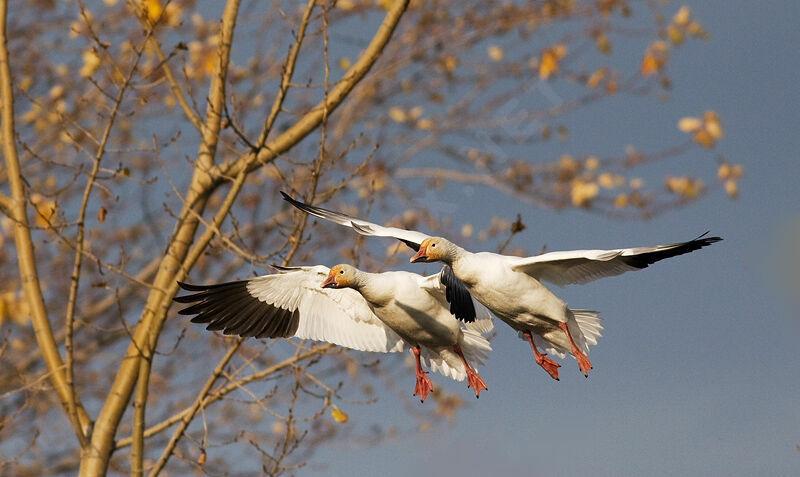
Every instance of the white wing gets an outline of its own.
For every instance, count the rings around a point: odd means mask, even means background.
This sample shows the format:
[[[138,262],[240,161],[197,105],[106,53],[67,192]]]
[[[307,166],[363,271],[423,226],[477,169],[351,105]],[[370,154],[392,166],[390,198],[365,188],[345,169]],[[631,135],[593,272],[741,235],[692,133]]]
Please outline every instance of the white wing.
[[[176,302],[194,304],[178,312],[185,315],[197,315],[191,321],[197,323],[209,323],[207,329],[247,337],[295,337],[329,342],[356,350],[380,352],[398,352],[404,350],[405,345],[401,338],[378,319],[360,294],[350,289],[324,289],[319,286],[330,270],[323,266],[310,267],[282,268],[285,273],[262,276],[247,280],[213,285],[191,285],[180,283],[181,288],[197,293],[175,298]]]
[[[392,227],[386,227],[337,212],[299,202],[285,193],[281,191],[283,198],[295,207],[308,214],[345,226],[352,228],[360,234],[370,236],[388,237],[395,238],[402,241],[414,250],[418,250],[421,242],[430,236],[420,232]]]
[[[605,277],[618,275],[628,271],[641,269],[660,260],[688,253],[722,240],[719,236],[704,238],[707,233],[693,240],[674,244],[611,250],[585,250],[552,252],[525,258],[510,258],[512,270],[525,273],[539,280],[546,281],[562,286],[569,284],[581,284]]]

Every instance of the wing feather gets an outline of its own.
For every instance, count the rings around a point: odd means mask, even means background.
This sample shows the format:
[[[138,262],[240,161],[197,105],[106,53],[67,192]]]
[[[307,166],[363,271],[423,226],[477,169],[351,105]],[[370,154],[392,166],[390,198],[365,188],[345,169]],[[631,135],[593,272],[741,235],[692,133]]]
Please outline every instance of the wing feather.
[[[438,274],[427,277],[419,276],[418,284],[422,288],[433,294],[443,303],[449,303],[449,310],[456,318],[465,323],[474,323],[478,317],[476,310],[476,302],[470,294],[463,282],[455,276],[450,266],[444,265]],[[481,319],[491,318],[488,311],[484,308],[482,311]],[[485,323],[477,326],[485,327]]]
[[[584,250],[552,252],[525,258],[513,259],[512,269],[525,273],[535,278],[562,286],[569,284],[583,284],[600,278],[619,275],[625,272],[644,268],[658,261],[694,251],[722,240],[720,237],[705,237],[706,233],[697,238],[689,241],[666,245],[610,250]]]
[[[350,289],[333,290],[320,288],[320,284],[329,271],[326,266],[311,267],[279,268],[281,273],[240,281],[211,285],[192,285],[179,282],[181,288],[195,293],[175,298],[176,302],[190,304],[178,312],[184,315],[196,315],[191,322],[208,324],[207,329],[247,337],[253,336],[260,338],[293,337],[329,342],[357,350],[383,352],[400,352],[405,346],[401,338],[380,321],[360,294]]]
[[[295,200],[287,194],[281,191],[281,194],[285,200],[300,210],[310,215],[351,228],[360,234],[370,236],[389,237],[397,239],[403,242],[416,251],[423,240],[430,236],[417,231],[408,230],[392,227],[386,227],[344,214],[319,207],[314,206]]]

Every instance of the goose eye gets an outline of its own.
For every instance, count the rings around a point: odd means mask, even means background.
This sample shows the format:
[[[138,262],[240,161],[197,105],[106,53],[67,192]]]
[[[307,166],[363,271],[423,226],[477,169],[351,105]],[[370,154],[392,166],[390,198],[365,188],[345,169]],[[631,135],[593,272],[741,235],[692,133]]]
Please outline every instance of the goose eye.
[[[436,246],[436,244],[434,243],[430,246],[433,248],[437,247]]]
[[[340,270],[339,274],[340,272],[340,274],[344,274],[344,270]]]

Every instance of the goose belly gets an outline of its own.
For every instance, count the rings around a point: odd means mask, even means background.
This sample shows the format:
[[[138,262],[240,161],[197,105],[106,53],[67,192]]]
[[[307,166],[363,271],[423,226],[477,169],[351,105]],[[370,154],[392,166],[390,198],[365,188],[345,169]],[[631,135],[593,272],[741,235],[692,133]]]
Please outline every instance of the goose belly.
[[[473,296],[502,320],[518,330],[528,330],[542,325],[542,320],[554,322],[565,322],[568,316],[567,305],[538,281],[526,275],[516,273],[509,277],[499,274],[477,282],[469,289]]]
[[[430,300],[434,303],[415,303],[413,306],[398,299],[394,299],[385,305],[372,307],[375,314],[389,327],[408,342],[414,345],[421,345],[431,348],[438,348],[452,345],[457,343],[460,328],[455,318],[435,300]]]

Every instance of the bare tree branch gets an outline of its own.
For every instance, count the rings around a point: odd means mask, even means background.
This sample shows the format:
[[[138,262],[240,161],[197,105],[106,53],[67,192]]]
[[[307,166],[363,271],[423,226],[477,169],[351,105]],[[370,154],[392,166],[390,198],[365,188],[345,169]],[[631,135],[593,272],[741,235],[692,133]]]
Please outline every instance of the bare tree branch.
[[[307,359],[324,354],[337,347],[332,344],[325,344],[323,345],[317,345],[299,354],[294,355],[274,365],[239,379],[234,383],[229,384],[216,390],[210,391],[200,407],[205,408],[210,404],[223,398],[228,394],[236,390],[241,386],[264,378],[270,376]],[[144,433],[145,437],[150,437],[163,431],[178,422],[182,420],[192,412],[192,405],[175,414],[161,422],[146,429]],[[116,449],[128,446],[132,444],[132,438],[123,438],[116,443],[115,448]]]
[[[20,278],[31,313],[35,335],[46,364],[51,374],[51,380],[65,410],[70,419],[74,432],[81,442],[85,441],[89,425],[89,417],[67,382],[64,370],[64,365],[56,344],[45,306],[37,270],[36,261],[28,220],[23,180],[17,155],[14,122],[14,99],[7,45],[7,0],[0,0],[0,99],[2,103],[2,140],[9,184],[11,191],[11,200],[8,205],[14,222],[14,236],[16,245]]]

